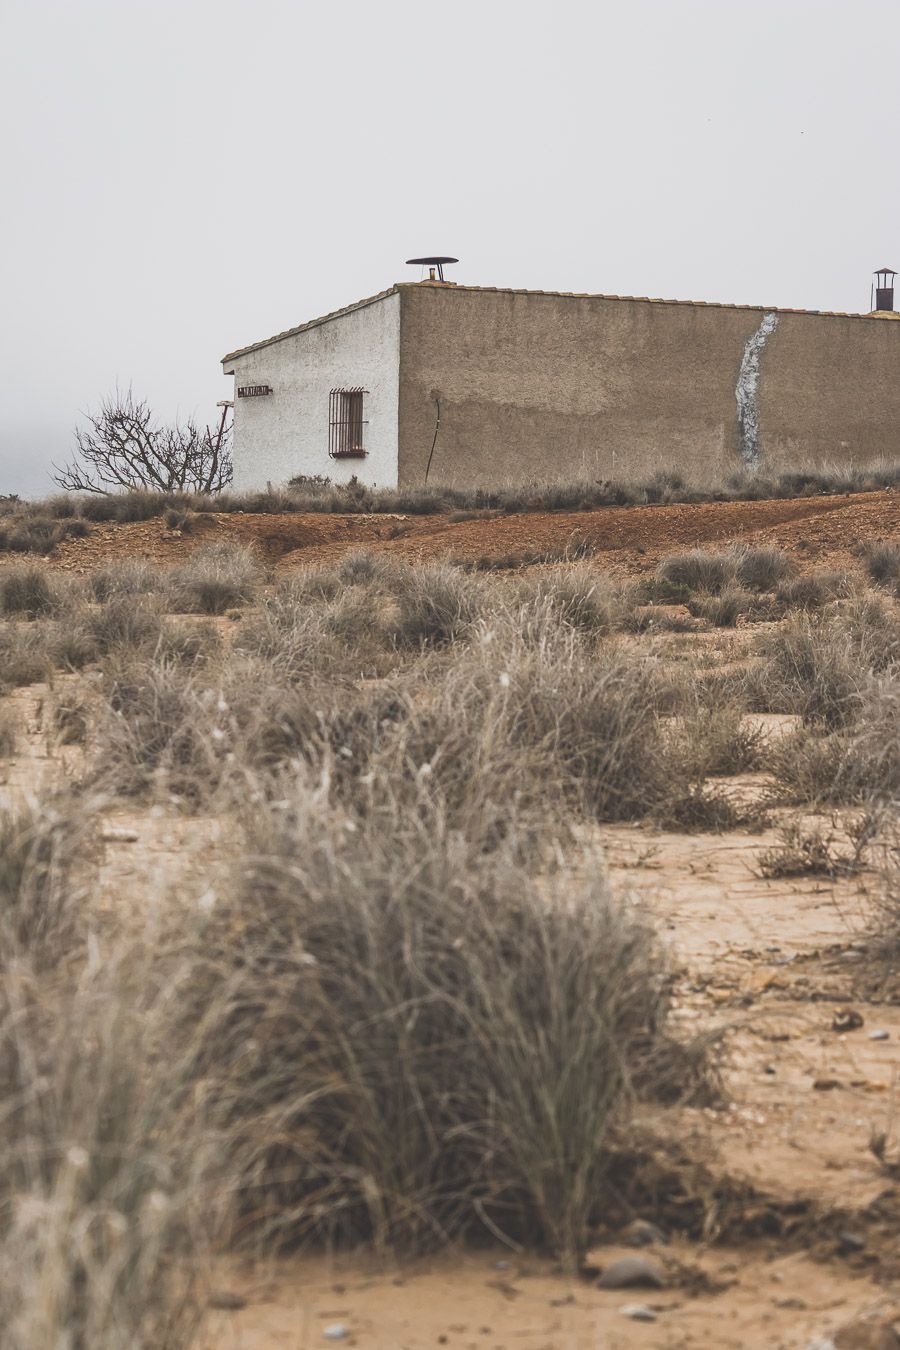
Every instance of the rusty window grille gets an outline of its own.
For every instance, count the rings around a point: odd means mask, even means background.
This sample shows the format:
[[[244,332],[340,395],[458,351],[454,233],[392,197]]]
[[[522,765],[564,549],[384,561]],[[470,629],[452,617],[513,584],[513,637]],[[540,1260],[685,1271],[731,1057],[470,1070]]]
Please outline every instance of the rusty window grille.
[[[364,442],[366,422],[364,418],[364,397],[368,391],[361,388],[333,389],[330,394],[329,429],[329,455],[334,458],[363,457],[366,453]]]

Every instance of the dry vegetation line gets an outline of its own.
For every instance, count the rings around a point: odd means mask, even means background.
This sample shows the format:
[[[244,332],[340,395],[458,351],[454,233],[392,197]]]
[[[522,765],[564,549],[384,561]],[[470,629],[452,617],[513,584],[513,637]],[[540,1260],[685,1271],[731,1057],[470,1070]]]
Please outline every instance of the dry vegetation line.
[[[274,579],[248,547],[216,539],[173,568],[121,560],[78,579],[27,561],[0,570],[0,759],[14,777],[24,737],[15,700],[39,684],[42,743],[61,771],[52,790],[0,807],[0,1098],[5,1119],[0,1216],[0,1322],[10,1348],[194,1346],[205,1316],[211,1253],[367,1243],[379,1254],[415,1254],[473,1237],[552,1252],[568,1272],[639,1212],[695,1238],[739,1230],[741,1207],[691,1161],[685,1129],[731,1119],[719,1079],[733,1072],[715,1025],[732,991],[678,968],[650,918],[651,906],[614,890],[593,839],[641,823],[647,839],[736,830],[767,841],[756,862],[762,877],[832,882],[880,874],[877,905],[868,907],[870,971],[900,942],[900,890],[894,808],[900,789],[900,552],[884,545],[867,553],[868,574],[800,572],[781,551],[743,546],[671,556],[644,580],[617,584],[589,564],[569,563],[514,575],[478,575],[447,562],[413,566],[372,550]],[[110,869],[110,816],[171,836],[167,849],[217,821],[213,867]],[[763,734],[760,716],[792,719],[779,736]]]

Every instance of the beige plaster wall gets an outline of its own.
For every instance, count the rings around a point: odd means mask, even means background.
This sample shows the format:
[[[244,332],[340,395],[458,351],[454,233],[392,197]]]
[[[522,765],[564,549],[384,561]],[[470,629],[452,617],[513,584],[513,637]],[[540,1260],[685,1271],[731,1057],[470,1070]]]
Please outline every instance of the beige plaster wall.
[[[647,301],[572,297],[425,285],[401,285],[399,482],[407,487],[422,483],[435,432],[438,397],[442,412],[428,482],[462,485],[496,485],[526,480],[645,477],[659,468],[677,468],[696,479],[740,468],[742,458],[735,394],[748,344],[770,310]],[[900,326],[854,316],[823,316],[777,311],[777,323],[759,351],[755,395],[762,467],[900,458]]]

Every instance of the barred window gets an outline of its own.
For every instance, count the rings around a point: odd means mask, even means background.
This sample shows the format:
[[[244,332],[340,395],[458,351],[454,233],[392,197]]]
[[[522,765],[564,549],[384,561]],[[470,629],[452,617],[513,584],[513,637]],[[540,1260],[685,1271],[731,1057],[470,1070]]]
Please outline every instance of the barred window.
[[[364,398],[368,391],[361,388],[333,389],[330,394],[329,435],[329,455],[334,458],[361,457],[366,454],[364,441],[366,422],[364,418]]]

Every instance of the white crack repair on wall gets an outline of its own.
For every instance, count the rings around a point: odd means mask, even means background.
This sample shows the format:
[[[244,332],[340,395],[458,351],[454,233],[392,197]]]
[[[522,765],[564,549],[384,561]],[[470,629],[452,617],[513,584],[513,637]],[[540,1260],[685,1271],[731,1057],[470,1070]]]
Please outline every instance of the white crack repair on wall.
[[[758,469],[761,457],[759,426],[758,392],[760,377],[760,359],[768,339],[778,325],[778,315],[773,312],[765,313],[758,328],[747,340],[740,366],[735,391],[740,452],[745,466],[750,469]]]

